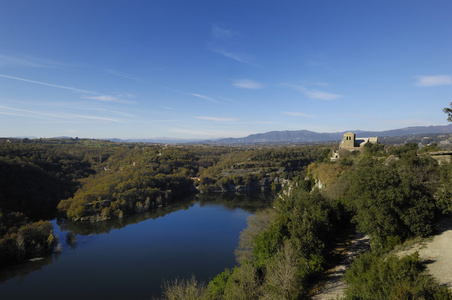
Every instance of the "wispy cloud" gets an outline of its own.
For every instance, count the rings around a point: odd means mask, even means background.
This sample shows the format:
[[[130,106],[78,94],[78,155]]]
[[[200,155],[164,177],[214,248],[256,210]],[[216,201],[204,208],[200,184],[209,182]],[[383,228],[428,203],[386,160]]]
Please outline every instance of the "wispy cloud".
[[[197,119],[210,121],[221,122],[233,122],[238,120],[234,118],[224,118],[218,117],[200,116],[196,116],[195,118]]]
[[[70,87],[54,84],[43,82],[16,77],[2,74],[0,74],[0,77],[16,80],[25,82],[32,83],[40,85],[53,87],[57,88],[64,89],[76,92],[82,93],[86,93],[98,95],[102,95],[101,94],[96,92]]]
[[[62,66],[66,65],[56,62],[52,61],[34,57],[26,55],[9,55],[0,53],[0,66],[5,67],[17,67],[36,68],[57,67]]]
[[[101,95],[97,96],[83,96],[80,98],[85,99],[94,100],[98,101],[107,102],[111,102],[127,104],[132,104],[136,103],[136,102],[128,100],[123,100],[113,96],[107,95]]]
[[[241,63],[247,64],[253,66],[258,66],[257,64],[253,63],[252,59],[249,55],[236,53],[232,52],[228,50],[217,47],[209,47],[209,50],[216,52],[228,58],[232,59]]]
[[[450,85],[452,85],[452,76],[446,75],[437,75],[435,76],[417,76],[417,80],[415,83],[416,86],[428,87],[429,86]]]
[[[65,118],[69,118],[60,114],[53,114],[45,113],[37,111],[21,109],[16,108],[7,106],[0,106],[0,109],[4,109],[0,113],[6,115],[12,115],[25,117],[42,119],[46,119],[46,120],[58,118],[58,119]]]
[[[80,98],[99,101],[108,102],[112,102],[130,104],[135,103],[135,102],[127,100],[118,99],[117,97],[106,95],[96,92],[77,88],[60,85],[44,82],[33,80],[1,74],[0,73],[0,77],[14,80],[26,82],[44,86],[47,86],[67,90],[79,93],[94,95],[95,96],[83,96]]]
[[[203,99],[211,102],[218,103],[219,103],[219,101],[215,99],[214,98],[199,94],[193,93],[189,93],[191,94],[187,94],[189,95]]]
[[[106,117],[97,116],[83,115],[72,115],[77,118],[86,119],[102,121],[115,122],[119,123],[123,123],[123,121],[122,120]]]
[[[25,114],[12,112],[2,111],[0,109],[0,114],[2,115],[6,115],[22,117],[30,118],[34,118],[48,120],[49,118],[44,117],[40,116]]]
[[[158,106],[159,108],[167,110],[174,110],[174,108],[167,106]]]
[[[342,95],[336,94],[331,93],[315,89],[306,88],[306,87],[298,85],[287,84],[283,85],[289,87],[304,93],[307,97],[314,99],[323,100],[334,100],[343,97]]]
[[[256,81],[248,79],[237,79],[232,81],[233,86],[246,89],[259,89],[263,88],[263,85],[260,83]]]
[[[283,114],[291,116],[300,117],[311,118],[315,117],[315,116],[308,114],[300,112],[282,112]]]
[[[253,61],[253,58],[250,56],[234,49],[238,43],[238,38],[240,35],[239,33],[232,30],[220,27],[216,25],[212,24],[211,29],[211,34],[212,38],[207,47],[210,50],[230,59],[234,60],[238,62],[258,67]]]
[[[342,97],[342,95],[330,93],[318,90],[312,89],[304,89],[303,92],[309,97],[314,99],[325,100],[334,100]]]
[[[165,86],[163,86],[163,85],[159,87],[172,91],[185,95],[193,96],[201,99],[206,100],[210,102],[216,103],[220,103],[222,102],[212,97],[196,93],[191,93],[177,89]],[[163,107],[161,108],[166,108],[164,107]],[[170,109],[172,109],[171,107]]]
[[[113,75],[125,78],[139,82],[144,83],[144,81],[142,80],[137,76],[132,75],[119,72],[113,70],[109,70],[108,72]]]
[[[138,117],[139,116],[128,113],[120,111],[113,110],[109,110],[100,108],[87,108],[90,110],[101,111],[99,112],[107,113],[111,115],[112,114],[120,115],[121,116],[130,118],[137,119]]]
[[[242,103],[234,99],[226,97],[219,96],[215,96],[218,98],[227,102],[229,102],[237,104],[242,104]]]
[[[211,31],[212,37],[215,39],[230,39],[235,37],[239,35],[238,33],[232,30],[223,28],[218,26],[214,24],[212,24]]]
[[[62,119],[69,120],[84,119],[114,122],[124,122],[121,120],[108,117],[89,115],[72,114],[62,113],[47,113],[39,111],[34,110],[30,110],[20,109],[12,107],[6,106],[0,106],[0,114],[7,115],[17,116],[29,118],[34,118],[48,120],[57,120],[61,121]]]

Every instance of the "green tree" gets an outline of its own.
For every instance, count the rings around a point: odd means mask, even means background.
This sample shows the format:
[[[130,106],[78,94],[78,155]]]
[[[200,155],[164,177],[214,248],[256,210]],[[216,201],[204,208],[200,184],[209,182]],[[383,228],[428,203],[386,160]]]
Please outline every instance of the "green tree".
[[[434,281],[432,277],[423,273],[423,266],[419,260],[419,256],[417,252],[411,255],[400,258],[396,256],[379,256],[372,252],[368,252],[357,258],[345,274],[344,279],[347,285],[345,292],[345,299],[447,299],[452,299],[452,293],[445,287],[440,285]]]
[[[390,236],[399,236],[403,239],[412,236],[424,236],[430,234],[433,230],[432,225],[435,209],[433,197],[425,186],[422,177],[423,172],[417,172],[418,168],[414,162],[418,160],[415,156],[414,161],[401,159],[399,164],[395,163],[387,165],[371,158],[362,159],[350,177],[351,184],[345,198],[348,206],[354,213],[353,219],[357,224],[360,230],[376,237],[385,239]]]
[[[247,300],[258,299],[260,292],[259,288],[260,286],[257,275],[257,271],[255,267],[250,263],[246,263],[239,267],[236,267],[233,272],[230,276],[226,285],[225,290],[224,298],[226,299]]]
[[[239,239],[239,243],[237,249],[235,250],[235,254],[237,262],[242,263],[248,261],[253,261],[253,249],[256,245],[255,241],[258,236],[263,232],[267,230],[274,221],[276,217],[276,212],[273,208],[269,208],[264,210],[259,211],[247,218],[247,226],[241,233]]]
[[[447,114],[448,114],[448,118],[447,121],[452,122],[452,101],[450,104],[451,107],[449,108],[447,108],[447,107],[443,109],[443,112]]]

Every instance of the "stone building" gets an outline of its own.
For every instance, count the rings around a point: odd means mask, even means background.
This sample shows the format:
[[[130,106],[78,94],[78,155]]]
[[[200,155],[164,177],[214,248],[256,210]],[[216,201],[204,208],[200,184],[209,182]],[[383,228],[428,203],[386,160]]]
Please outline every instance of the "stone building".
[[[376,137],[356,138],[355,134],[351,132],[346,132],[348,133],[345,133],[341,142],[340,143],[339,147],[340,149],[353,150],[361,150],[361,149],[367,142],[374,143],[372,144],[378,143],[378,137]]]

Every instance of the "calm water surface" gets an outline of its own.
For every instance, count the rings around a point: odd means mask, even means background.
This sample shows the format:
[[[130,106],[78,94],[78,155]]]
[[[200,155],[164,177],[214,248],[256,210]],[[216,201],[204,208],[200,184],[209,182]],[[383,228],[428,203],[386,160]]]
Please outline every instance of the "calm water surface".
[[[246,227],[246,218],[258,208],[268,205],[272,197],[254,196],[197,195],[167,206],[150,213],[142,214],[121,220],[103,222],[92,224],[83,224],[54,221],[54,232],[59,235],[59,241],[64,249],[62,253],[40,261],[27,263],[0,271],[0,299],[151,299],[155,296],[160,296],[162,281],[177,278],[186,278],[194,274],[196,278],[206,282],[224,270],[236,266],[234,254],[240,232]],[[76,242],[65,240],[68,232],[76,233]]]

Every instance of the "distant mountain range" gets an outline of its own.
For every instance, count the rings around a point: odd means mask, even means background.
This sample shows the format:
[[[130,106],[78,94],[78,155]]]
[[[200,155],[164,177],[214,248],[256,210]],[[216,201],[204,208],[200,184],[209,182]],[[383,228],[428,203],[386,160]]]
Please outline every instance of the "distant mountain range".
[[[342,138],[344,133],[350,131],[356,134],[358,138],[363,137],[394,137],[411,135],[434,134],[448,134],[452,133],[452,124],[441,126],[420,126],[403,128],[384,131],[372,131],[350,130],[341,132],[329,133],[319,133],[307,130],[287,131],[273,131],[265,133],[253,134],[246,137],[238,138],[227,138],[212,140],[194,140],[166,138],[136,139],[109,139],[110,141],[119,142],[131,142],[154,143],[165,143],[172,144],[176,143],[180,144],[185,143],[227,144],[228,145],[253,144],[273,144],[296,143],[336,142],[339,142]]]
[[[296,131],[275,131],[264,133],[254,134],[241,138],[227,138],[209,142],[221,144],[248,144],[271,143],[311,143],[316,142],[339,141],[342,139],[344,133],[349,131],[330,133],[321,133],[305,130],[300,130]],[[356,134],[357,137],[393,137],[411,135],[434,134],[447,134],[452,133],[452,124],[441,126],[419,126],[383,131],[370,131],[348,130]]]

